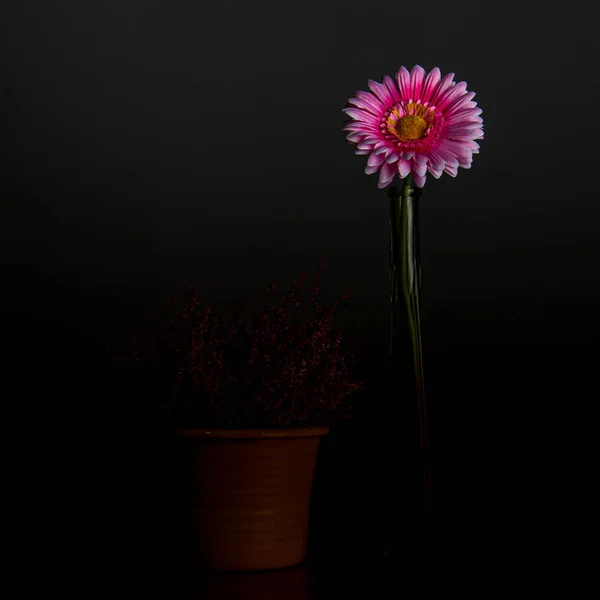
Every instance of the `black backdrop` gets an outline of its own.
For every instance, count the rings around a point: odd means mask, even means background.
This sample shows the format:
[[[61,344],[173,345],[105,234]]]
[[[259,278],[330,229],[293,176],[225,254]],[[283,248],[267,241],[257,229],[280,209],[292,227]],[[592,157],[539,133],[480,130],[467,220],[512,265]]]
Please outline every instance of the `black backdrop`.
[[[135,474],[145,462],[140,445],[124,443],[128,433],[136,439],[135,417],[144,399],[134,398],[106,358],[106,348],[122,340],[140,315],[160,309],[171,295],[195,280],[206,302],[227,307],[244,292],[260,305],[268,283],[282,289],[324,256],[323,290],[331,299],[348,291],[353,305],[345,320],[361,334],[361,369],[372,390],[362,400],[363,420],[333,437],[325,449],[315,520],[327,531],[348,532],[348,522],[371,533],[395,518],[393,489],[402,478],[396,431],[388,423],[400,400],[379,368],[387,343],[387,203],[373,176],[363,175],[364,158],[355,156],[341,131],[343,103],[357,90],[404,65],[437,66],[467,82],[484,112],[485,139],[471,170],[427,182],[422,199],[423,325],[438,513],[459,529],[493,524],[496,534],[506,526],[537,522],[540,508],[565,489],[561,478],[572,470],[563,457],[572,424],[584,423],[593,388],[586,388],[597,354],[599,283],[598,209],[594,167],[597,156],[598,46],[582,3],[546,5],[543,10],[521,3],[408,3],[374,0],[368,3],[192,2],[181,0],[109,0],[102,2],[19,2],[4,22],[2,61],[3,118],[2,241],[11,321],[35,326],[33,335],[21,333],[18,361],[27,371],[18,396],[39,382],[44,392],[22,406],[34,421],[44,409],[61,415],[95,450],[102,485],[91,488],[120,515],[119,502],[134,506],[151,478]],[[83,454],[65,442],[66,480],[78,481]],[[370,444],[377,469],[359,460],[363,448]],[[375,521],[355,516],[362,506],[376,507]],[[362,477],[375,487],[357,492]]]

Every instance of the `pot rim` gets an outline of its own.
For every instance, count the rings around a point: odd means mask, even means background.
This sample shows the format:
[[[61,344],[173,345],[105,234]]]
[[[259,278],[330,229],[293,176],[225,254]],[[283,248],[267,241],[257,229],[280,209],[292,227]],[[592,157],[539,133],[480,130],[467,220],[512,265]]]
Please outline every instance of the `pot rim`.
[[[277,439],[309,437],[326,436],[329,432],[329,426],[316,426],[318,427],[294,428],[268,429],[227,429],[213,428],[215,429],[192,427],[181,427],[171,430],[171,433],[180,437],[207,439]]]

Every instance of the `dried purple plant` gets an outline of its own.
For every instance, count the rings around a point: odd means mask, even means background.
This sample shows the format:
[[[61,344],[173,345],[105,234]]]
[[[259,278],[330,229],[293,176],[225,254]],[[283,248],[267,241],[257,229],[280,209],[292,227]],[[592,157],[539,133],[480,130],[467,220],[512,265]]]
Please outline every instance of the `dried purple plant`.
[[[304,274],[293,282],[290,291],[275,302],[276,287],[270,285],[264,310],[248,323],[248,318],[242,306],[225,320],[209,308],[201,309],[194,284],[189,286],[187,303],[167,323],[166,331],[148,337],[136,336],[133,341],[139,358],[146,359],[156,377],[173,390],[165,407],[171,415],[211,427],[276,428],[320,425],[329,423],[334,417],[351,418],[352,408],[348,396],[363,387],[362,383],[351,380],[348,365],[353,357],[340,331],[333,328],[333,316],[347,304],[347,295],[327,307],[320,304],[319,275],[324,263],[319,261],[309,297],[302,302],[299,297],[308,276]]]

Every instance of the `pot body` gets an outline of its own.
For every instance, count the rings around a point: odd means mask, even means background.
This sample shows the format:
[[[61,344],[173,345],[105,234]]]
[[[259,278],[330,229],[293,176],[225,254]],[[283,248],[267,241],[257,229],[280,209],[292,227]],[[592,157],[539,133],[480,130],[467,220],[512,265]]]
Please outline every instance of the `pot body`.
[[[320,439],[329,432],[327,427],[300,429],[264,430],[223,430],[181,429],[175,432],[185,451],[187,490],[186,499],[191,548],[194,558],[205,567],[223,570],[262,570],[288,567],[301,563],[306,554],[311,493]]]

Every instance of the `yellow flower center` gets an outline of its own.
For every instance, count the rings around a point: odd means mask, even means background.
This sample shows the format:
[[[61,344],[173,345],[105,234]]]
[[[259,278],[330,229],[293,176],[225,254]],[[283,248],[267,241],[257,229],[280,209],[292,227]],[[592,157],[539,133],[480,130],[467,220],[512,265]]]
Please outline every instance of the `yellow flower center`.
[[[420,103],[409,102],[402,107],[394,107],[386,118],[385,127],[389,133],[401,142],[410,142],[424,139],[430,134],[435,122],[435,114],[431,108]]]
[[[401,141],[410,141],[420,139],[425,136],[428,126],[427,122],[421,116],[415,115],[405,115],[399,119],[396,125],[396,133]]]

